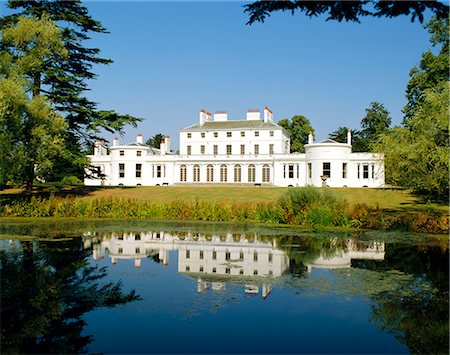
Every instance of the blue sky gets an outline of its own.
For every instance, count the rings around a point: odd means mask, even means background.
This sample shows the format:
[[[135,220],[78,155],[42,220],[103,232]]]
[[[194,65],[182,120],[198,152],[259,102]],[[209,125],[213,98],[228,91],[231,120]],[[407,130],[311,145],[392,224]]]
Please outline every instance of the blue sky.
[[[145,118],[138,128],[127,128],[124,141],[133,141],[137,132],[142,132],[145,139],[157,133],[167,134],[174,138],[175,150],[178,146],[178,129],[197,123],[199,110],[203,108],[213,113],[219,110],[227,111],[230,119],[243,119],[248,108],[272,108],[275,121],[299,114],[308,117],[316,131],[316,139],[322,139],[340,126],[358,127],[371,101],[379,101],[389,109],[395,125],[402,121],[401,109],[406,103],[404,96],[409,70],[420,61],[421,53],[429,48],[428,34],[419,22],[410,23],[409,18],[383,19],[364,18],[361,24],[326,21],[323,17],[314,18],[286,13],[274,14],[263,24],[246,25],[247,19],[240,2],[165,2],[141,1],[135,2],[87,1],[87,5],[92,16],[101,22],[111,33],[96,36],[87,44],[101,48],[103,57],[114,59],[113,65],[94,68],[99,78],[90,82],[90,98],[98,102],[101,109],[111,109]],[[113,135],[105,134],[107,139],[112,140]]]

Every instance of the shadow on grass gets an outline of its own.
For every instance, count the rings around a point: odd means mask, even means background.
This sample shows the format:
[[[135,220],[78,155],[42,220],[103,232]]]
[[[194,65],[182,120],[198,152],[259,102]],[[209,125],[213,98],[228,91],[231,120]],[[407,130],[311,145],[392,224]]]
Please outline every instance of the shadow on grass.
[[[0,192],[0,204],[10,204],[16,201],[28,201],[33,197],[45,199],[52,197],[70,198],[73,197],[84,197],[89,196],[99,190],[107,189],[110,190],[127,190],[136,188],[134,187],[127,187],[123,186],[117,187],[86,186],[80,185],[76,186],[72,185],[59,186],[49,185],[40,185],[38,186],[34,186],[32,191],[23,190],[18,188],[7,188]]]

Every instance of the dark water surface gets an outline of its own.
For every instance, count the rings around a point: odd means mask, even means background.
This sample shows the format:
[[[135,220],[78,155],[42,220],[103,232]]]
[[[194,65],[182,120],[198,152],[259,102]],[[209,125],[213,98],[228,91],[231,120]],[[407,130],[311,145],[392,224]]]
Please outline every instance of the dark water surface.
[[[335,354],[386,353],[449,354],[449,256],[447,239],[414,235],[300,230],[227,225],[132,222],[19,222],[4,220],[0,222],[1,310],[1,353],[271,353],[326,353]]]

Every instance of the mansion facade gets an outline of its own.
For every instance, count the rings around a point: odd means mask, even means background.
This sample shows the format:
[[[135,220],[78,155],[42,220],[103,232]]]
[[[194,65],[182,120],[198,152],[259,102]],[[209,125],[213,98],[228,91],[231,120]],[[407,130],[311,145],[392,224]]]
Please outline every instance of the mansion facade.
[[[259,110],[248,110],[245,120],[228,120],[227,112],[216,112],[213,116],[204,110],[200,111],[198,123],[180,130],[180,147],[179,154],[172,154],[170,137],[166,136],[159,149],[144,145],[142,134],[138,135],[134,143],[120,145],[117,136],[110,147],[101,142],[95,143],[94,154],[88,156],[96,172],[85,178],[85,185],[94,186],[152,186],[194,184],[225,184],[281,186],[378,187],[384,186],[384,163],[382,155],[371,153],[352,153],[351,132],[348,132],[346,143],[339,143],[329,139],[315,143],[311,132],[305,147],[305,153],[290,153],[290,136],[281,126],[274,123],[271,110],[265,107],[262,117]]]

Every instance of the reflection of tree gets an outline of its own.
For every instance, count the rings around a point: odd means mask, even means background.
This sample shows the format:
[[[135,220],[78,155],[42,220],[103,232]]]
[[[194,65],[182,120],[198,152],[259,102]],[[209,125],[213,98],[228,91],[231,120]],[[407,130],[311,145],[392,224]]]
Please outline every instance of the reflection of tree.
[[[121,284],[109,282],[101,283],[101,279],[106,276],[106,269],[89,266],[87,257],[89,252],[83,249],[81,239],[72,239],[67,241],[51,242],[21,242],[22,250],[0,251],[1,281],[1,336],[3,353],[81,353],[87,351],[86,347],[92,339],[89,335],[81,335],[86,322],[82,319],[84,314],[99,307],[111,307],[139,299],[135,292],[123,293]]]
[[[433,354],[448,354],[449,344],[449,255],[448,248],[444,251],[438,247],[394,245],[388,245],[385,262],[381,263],[365,263],[365,267],[382,271],[394,269],[412,275],[414,280],[408,284],[408,289],[403,292],[383,292],[373,297],[374,302],[372,320],[383,330],[387,330],[408,347],[411,353],[420,354],[428,353]]]

